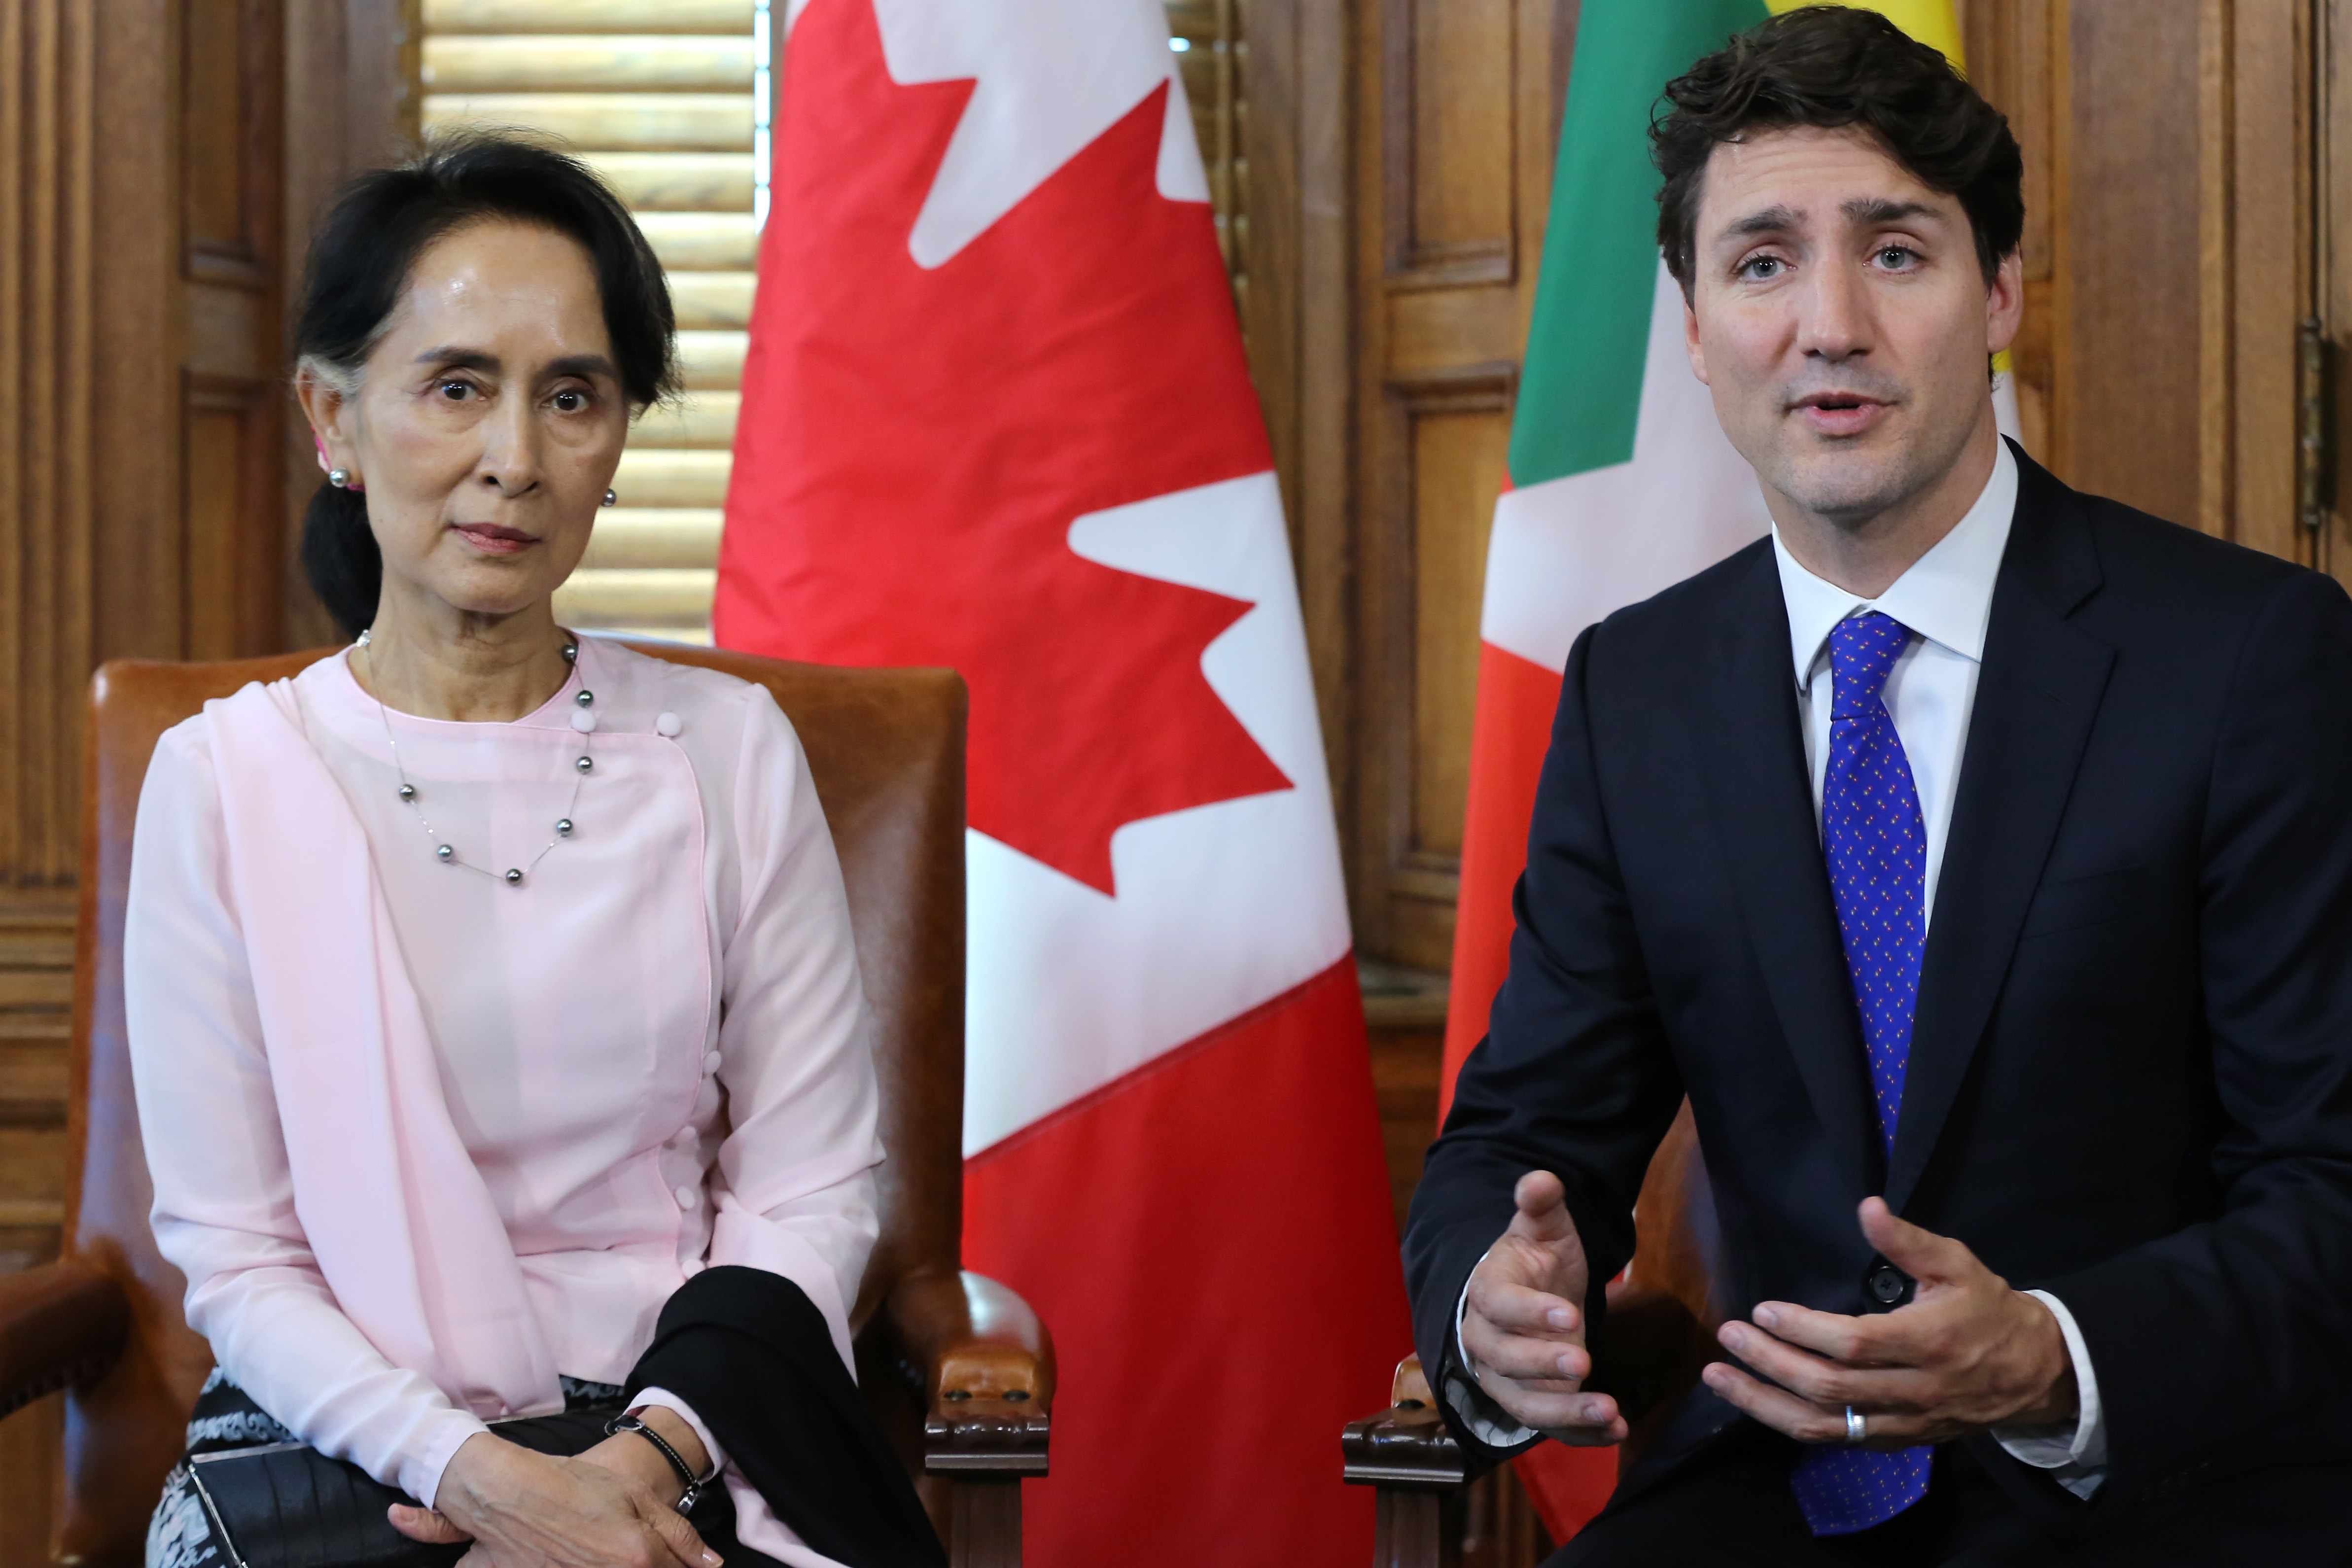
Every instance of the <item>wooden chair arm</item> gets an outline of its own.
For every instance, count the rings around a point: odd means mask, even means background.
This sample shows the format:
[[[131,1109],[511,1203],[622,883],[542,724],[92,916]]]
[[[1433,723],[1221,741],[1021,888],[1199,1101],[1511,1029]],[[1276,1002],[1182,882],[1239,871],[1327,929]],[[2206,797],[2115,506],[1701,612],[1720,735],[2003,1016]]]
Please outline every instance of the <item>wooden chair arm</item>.
[[[1047,1475],[1055,1364],[1050,1334],[1034,1312],[1011,1288],[968,1270],[957,1275],[916,1275],[901,1281],[882,1307],[900,1352],[900,1366],[925,1411],[923,1447],[925,1471],[942,1475],[985,1473],[1013,1478]]]
[[[1349,1484],[1444,1490],[1460,1486],[1467,1476],[1461,1447],[1445,1427],[1416,1354],[1401,1361],[1392,1382],[1391,1408],[1346,1426],[1342,1434],[1343,1479]]]
[[[1391,1408],[1345,1427],[1341,1438],[1344,1480],[1375,1488],[1373,1568],[1460,1568],[1462,1511],[1466,1469],[1461,1448],[1445,1427],[1417,1355],[1401,1361],[1392,1378]]]
[[[0,1277],[0,1416],[11,1412],[52,1391],[94,1379],[113,1365],[127,1339],[131,1321],[129,1302],[115,1280],[87,1265],[68,1260]]]

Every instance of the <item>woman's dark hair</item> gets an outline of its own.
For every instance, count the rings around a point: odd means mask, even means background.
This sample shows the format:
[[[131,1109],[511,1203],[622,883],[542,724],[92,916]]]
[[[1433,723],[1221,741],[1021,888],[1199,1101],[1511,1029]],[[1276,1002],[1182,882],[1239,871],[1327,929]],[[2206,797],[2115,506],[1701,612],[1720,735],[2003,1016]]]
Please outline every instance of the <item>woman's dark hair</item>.
[[[1717,144],[1739,141],[1756,131],[1803,127],[1865,129],[1906,170],[1932,189],[1957,197],[1970,223],[1980,266],[1989,282],[2023,234],[2022,156],[2003,116],[1971,89],[1938,51],[1910,37],[1877,12],[1822,5],[1782,13],[1738,35],[1665,88],[1666,110],[1652,120],[1653,158],[1662,175],[1657,238],[1667,265],[1688,299],[1694,287],[1696,221],[1704,171]]]
[[[574,158],[511,134],[472,132],[440,137],[413,162],[358,176],[340,193],[313,239],[294,336],[297,359],[349,395],[355,393],[363,364],[385,329],[418,256],[432,244],[470,223],[499,219],[539,225],[576,240],[593,261],[618,374],[634,412],[672,394],[677,390],[673,308],[659,262],[625,209],[596,175]],[[364,496],[322,484],[306,510],[300,559],[311,585],[339,625],[352,636],[373,621],[381,591],[382,556],[368,525]]]

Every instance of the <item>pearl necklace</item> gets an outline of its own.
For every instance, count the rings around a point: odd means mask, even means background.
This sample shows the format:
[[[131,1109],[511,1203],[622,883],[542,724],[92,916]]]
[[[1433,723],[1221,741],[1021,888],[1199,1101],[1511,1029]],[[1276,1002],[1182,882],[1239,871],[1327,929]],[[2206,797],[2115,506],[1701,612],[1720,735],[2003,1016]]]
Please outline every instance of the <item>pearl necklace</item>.
[[[406,778],[386,708],[380,695],[376,696],[388,746],[400,779],[396,794],[410,809],[435,846],[433,852],[438,861],[518,886],[546,855],[574,831],[573,815],[582,783],[593,768],[589,738],[597,726],[592,708],[593,693],[583,687],[575,697],[578,707],[572,719],[572,727],[582,736],[583,753],[574,762],[575,779],[570,805],[554,825],[555,835],[525,866],[509,868],[501,874],[462,859],[454,845],[440,837],[423,812],[417,789]],[[361,632],[357,643],[368,658],[372,686],[381,687],[373,666],[372,629]],[[567,665],[577,665],[578,643],[567,638],[561,653]]]

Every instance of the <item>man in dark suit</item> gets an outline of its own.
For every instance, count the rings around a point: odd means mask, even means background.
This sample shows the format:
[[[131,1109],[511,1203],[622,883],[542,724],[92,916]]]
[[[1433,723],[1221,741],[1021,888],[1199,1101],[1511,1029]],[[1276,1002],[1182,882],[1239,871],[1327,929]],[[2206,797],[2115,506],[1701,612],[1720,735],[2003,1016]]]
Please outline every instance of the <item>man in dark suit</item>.
[[[2352,1562],[2352,606],[2331,580],[2066,488],[1997,436],[1985,370],[2020,319],[2021,161],[2004,122],[1934,55],[1870,13],[1818,8],[1775,18],[1675,81],[1656,131],[1663,252],[1684,287],[1691,361],[1773,513],[1773,538],[1584,633],[1572,653],[1536,808],[1507,977],[1416,1194],[1405,1245],[1420,1353],[1458,1437],[1487,1462],[1535,1441],[1618,1443],[1627,1429],[1612,1398],[1583,1387],[1647,1161],[1687,1094],[1720,1217],[1724,1352],[1561,1563]]]

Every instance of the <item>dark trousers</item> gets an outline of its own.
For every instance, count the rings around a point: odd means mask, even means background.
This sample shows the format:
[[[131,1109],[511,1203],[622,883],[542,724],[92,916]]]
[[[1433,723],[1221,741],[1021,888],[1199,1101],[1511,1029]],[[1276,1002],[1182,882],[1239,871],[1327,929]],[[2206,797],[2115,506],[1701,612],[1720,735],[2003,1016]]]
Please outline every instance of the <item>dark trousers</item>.
[[[1602,1513],[1544,1568],[2231,1568],[2244,1563],[2316,1568],[2352,1563],[2352,1472],[2339,1465],[2293,1466],[2247,1472],[2155,1504],[2127,1510],[2085,1509],[2081,1527],[2052,1529],[2027,1516],[1968,1449],[1954,1444],[1937,1448],[1928,1492],[1918,1504],[1874,1529],[1845,1536],[1816,1538],[1809,1532],[1788,1483],[1797,1445],[1751,1427],[1690,1468]]]

